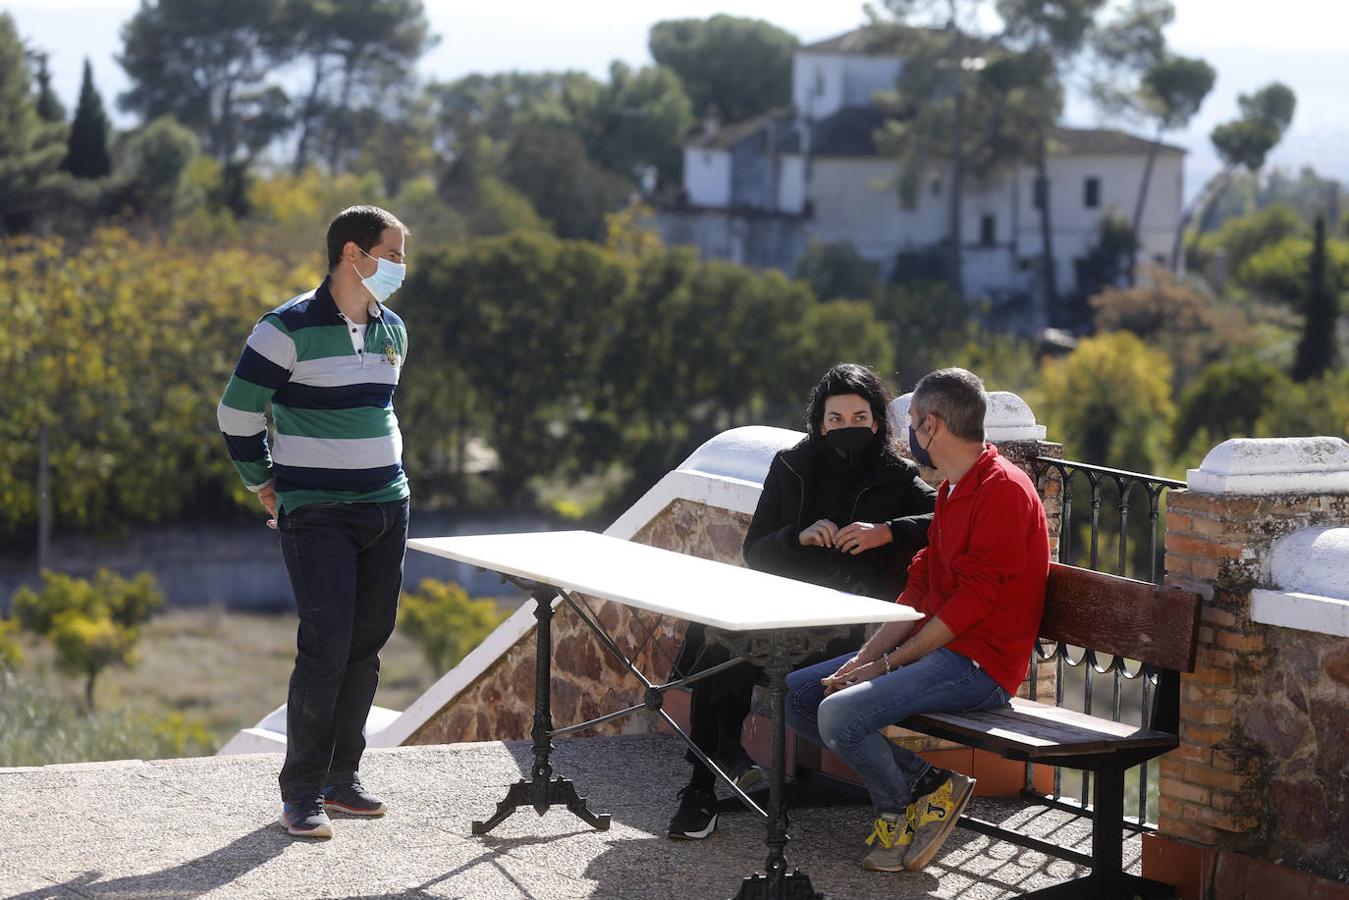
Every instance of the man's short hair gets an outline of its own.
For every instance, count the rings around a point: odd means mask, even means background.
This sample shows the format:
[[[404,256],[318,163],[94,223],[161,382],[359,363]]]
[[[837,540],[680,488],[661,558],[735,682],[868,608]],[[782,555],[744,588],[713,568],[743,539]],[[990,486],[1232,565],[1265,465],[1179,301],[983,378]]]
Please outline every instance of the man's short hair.
[[[353,242],[363,251],[368,252],[378,243],[383,232],[389,228],[397,228],[405,235],[410,234],[409,230],[396,216],[381,208],[370,205],[360,205],[347,208],[338,214],[329,225],[326,238],[329,272],[333,270],[341,260],[342,250],[348,241]]]
[[[942,419],[953,434],[960,439],[981,442],[985,440],[984,422],[987,406],[987,398],[981,378],[962,368],[946,368],[931,372],[922,378],[915,388],[910,407],[910,419],[916,424],[931,413]]]

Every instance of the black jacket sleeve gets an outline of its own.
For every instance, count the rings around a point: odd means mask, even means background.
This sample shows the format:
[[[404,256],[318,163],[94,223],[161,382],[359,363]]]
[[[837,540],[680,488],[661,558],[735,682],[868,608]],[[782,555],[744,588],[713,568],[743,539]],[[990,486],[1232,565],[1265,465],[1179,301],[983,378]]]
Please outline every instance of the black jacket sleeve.
[[[903,491],[902,508],[906,514],[889,521],[894,547],[907,547],[909,555],[926,546],[928,542],[928,530],[933,518],[933,512],[935,508],[936,491],[918,476],[916,470]]]
[[[783,490],[797,490],[798,486],[785,484],[785,480],[794,477],[786,471],[780,455],[775,456],[764,482],[762,491],[743,544],[742,553],[747,567],[782,575],[794,568],[803,549],[798,540],[800,530],[795,520],[786,520],[783,515]]]

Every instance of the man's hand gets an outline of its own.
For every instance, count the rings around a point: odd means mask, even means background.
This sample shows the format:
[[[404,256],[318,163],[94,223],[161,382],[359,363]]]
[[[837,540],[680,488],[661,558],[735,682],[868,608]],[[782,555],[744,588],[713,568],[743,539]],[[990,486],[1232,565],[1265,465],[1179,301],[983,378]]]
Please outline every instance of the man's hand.
[[[834,545],[834,541],[839,529],[833,522],[827,519],[820,519],[800,533],[798,540],[802,546],[816,546],[828,548]]]
[[[274,529],[277,527],[276,518],[276,497],[273,484],[269,483],[257,492],[258,500],[268,513],[270,517],[267,521],[267,526]]]
[[[833,546],[840,551],[854,555],[892,543],[893,537],[889,524],[877,524],[862,522],[854,522],[839,530],[834,538]]]
[[[866,663],[859,663],[856,656],[847,662],[833,675],[825,677],[821,681],[825,688],[826,696],[856,684],[872,680],[886,672],[883,661],[877,660]]]

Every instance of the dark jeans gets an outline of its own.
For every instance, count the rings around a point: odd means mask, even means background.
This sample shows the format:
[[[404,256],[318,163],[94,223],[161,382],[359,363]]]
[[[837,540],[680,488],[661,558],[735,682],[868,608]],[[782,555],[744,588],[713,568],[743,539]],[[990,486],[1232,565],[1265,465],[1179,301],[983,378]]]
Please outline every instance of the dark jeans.
[[[762,676],[762,669],[750,663],[744,662],[691,684],[690,737],[697,747],[714,760],[725,755],[740,743],[744,722],[750,710],[754,686]],[[706,637],[705,626],[691,622],[686,633],[685,642],[676,665],[676,671],[685,675],[704,670],[734,658],[730,650]],[[855,629],[830,641],[824,653],[794,662],[797,666],[810,664],[837,654],[841,647],[854,646],[861,641],[861,629]],[[685,756],[693,765],[692,783],[709,791],[715,786],[715,775],[689,750]]]
[[[347,783],[355,777],[365,745],[364,727],[379,681],[379,653],[394,629],[401,585],[409,516],[408,500],[381,503],[329,503],[309,505],[281,515],[278,522],[282,552],[293,587],[299,621],[296,664],[290,682],[287,713],[287,750],[279,781],[283,800],[289,801],[319,793],[325,785]]]

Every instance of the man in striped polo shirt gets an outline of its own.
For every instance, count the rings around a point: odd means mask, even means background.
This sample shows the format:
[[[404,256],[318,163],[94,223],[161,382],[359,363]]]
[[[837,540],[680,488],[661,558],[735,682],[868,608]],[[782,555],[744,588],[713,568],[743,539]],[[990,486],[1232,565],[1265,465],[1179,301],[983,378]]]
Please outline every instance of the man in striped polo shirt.
[[[331,838],[328,810],[363,816],[383,816],[387,806],[363,787],[357,771],[365,745],[363,730],[378,683],[379,653],[394,629],[401,584],[409,513],[409,485],[401,464],[402,441],[392,399],[408,351],[404,322],[383,304],[403,280],[406,227],[390,213],[369,205],[346,209],[331,222],[327,233],[328,277],[316,288],[263,315],[251,333],[217,411],[230,455],[242,479],[272,517],[267,524],[277,529],[299,612],[298,651],[288,693],[286,755],[279,779],[283,805],[282,822],[292,835]],[[269,453],[265,407],[271,402],[275,439]]]

